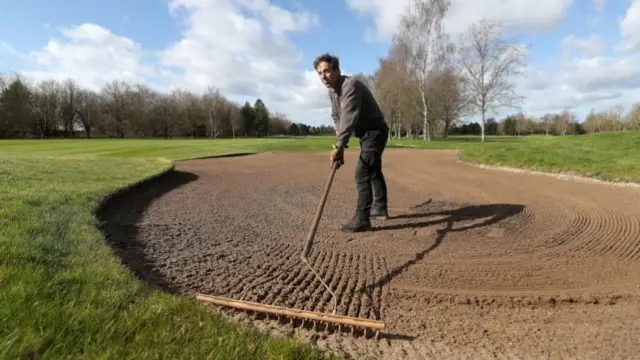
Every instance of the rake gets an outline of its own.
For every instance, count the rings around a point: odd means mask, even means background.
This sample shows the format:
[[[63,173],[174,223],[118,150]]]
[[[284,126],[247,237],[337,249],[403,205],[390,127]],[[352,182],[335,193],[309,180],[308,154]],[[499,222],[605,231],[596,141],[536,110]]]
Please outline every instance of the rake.
[[[354,317],[336,314],[337,308],[337,296],[324,281],[320,275],[315,271],[309,262],[308,258],[313,242],[336,171],[340,167],[339,163],[334,162],[321,199],[318,205],[316,213],[310,230],[305,241],[301,257],[302,261],[306,266],[322,284],[332,296],[333,304],[332,314],[290,308],[264,304],[242,300],[244,294],[240,300],[202,294],[195,295],[197,300],[218,305],[260,313],[275,315],[279,318],[283,317],[295,319],[300,319],[304,322],[310,321],[313,322],[313,327],[316,331],[318,323],[325,325],[325,329],[329,329],[331,324],[338,325],[340,332],[343,326],[350,326],[352,335],[356,328],[364,330],[366,335],[369,330],[375,331],[375,339],[379,338],[380,331],[385,329],[385,323],[378,320],[365,319]]]

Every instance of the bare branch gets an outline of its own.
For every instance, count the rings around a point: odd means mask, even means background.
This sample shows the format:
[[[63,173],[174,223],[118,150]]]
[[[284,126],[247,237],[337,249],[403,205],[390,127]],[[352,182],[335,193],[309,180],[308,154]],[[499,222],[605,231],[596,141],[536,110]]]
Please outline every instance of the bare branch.
[[[406,56],[409,73],[418,80],[418,87],[421,97],[423,113],[423,137],[425,141],[430,141],[429,113],[428,89],[435,75],[441,71],[450,50],[448,39],[444,32],[442,22],[451,5],[450,0],[413,0],[410,5],[408,11],[402,18],[400,32],[394,40],[403,45],[399,47]]]
[[[518,107],[523,98],[516,93],[516,87],[513,82],[514,78],[522,74],[521,69],[525,64],[523,47],[503,39],[502,34],[502,24],[497,21],[484,19],[471,25],[461,39],[461,46],[459,50],[459,68],[464,77],[466,84],[466,88],[470,93],[470,106],[482,115],[482,141],[484,141],[484,131],[486,114],[503,107]]]

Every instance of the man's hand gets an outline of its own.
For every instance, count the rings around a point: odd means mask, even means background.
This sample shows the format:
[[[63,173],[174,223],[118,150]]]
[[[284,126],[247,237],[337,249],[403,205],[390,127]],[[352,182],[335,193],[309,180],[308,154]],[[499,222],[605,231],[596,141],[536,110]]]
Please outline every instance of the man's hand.
[[[338,148],[335,144],[331,146],[333,147],[333,149],[330,155],[330,162],[332,166],[336,162],[338,167],[344,164],[344,152],[343,148]]]

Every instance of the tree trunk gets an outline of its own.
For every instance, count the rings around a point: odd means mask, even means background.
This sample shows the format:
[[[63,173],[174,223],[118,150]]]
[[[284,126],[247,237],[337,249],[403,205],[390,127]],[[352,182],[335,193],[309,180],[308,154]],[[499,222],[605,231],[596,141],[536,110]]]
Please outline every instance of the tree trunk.
[[[451,121],[449,119],[445,118],[445,122],[444,133],[443,137],[446,138],[448,137],[448,133]]]
[[[423,140],[426,141],[431,141],[431,139],[428,118],[428,108],[426,98],[426,94],[424,91],[420,91],[422,92],[423,114]]]
[[[482,117],[481,134],[481,142],[485,143],[485,115],[486,111],[483,109],[482,113]]]

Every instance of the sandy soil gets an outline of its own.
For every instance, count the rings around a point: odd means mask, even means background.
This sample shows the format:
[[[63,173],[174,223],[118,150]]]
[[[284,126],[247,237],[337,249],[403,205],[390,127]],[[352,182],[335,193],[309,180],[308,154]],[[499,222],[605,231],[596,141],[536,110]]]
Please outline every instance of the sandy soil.
[[[338,313],[386,321],[387,329],[380,340],[338,332],[319,332],[208,306],[229,316],[274,333],[301,336],[332,352],[357,359],[486,358],[574,358],[589,359],[640,358],[640,189],[486,169],[457,161],[457,152],[389,149],[384,157],[392,219],[374,222],[374,232],[347,235],[338,231],[340,220],[352,216],[356,197],[353,171],[357,153],[348,151],[345,166],[338,171],[311,254],[314,267],[338,295]],[[192,295],[197,292],[317,311],[331,311],[331,296],[299,260],[301,248],[329,173],[328,154],[267,153],[234,158],[202,159],[178,163],[175,171],[133,192],[119,205],[110,204],[100,216],[106,221],[105,233],[122,261],[143,279],[171,291]]]

